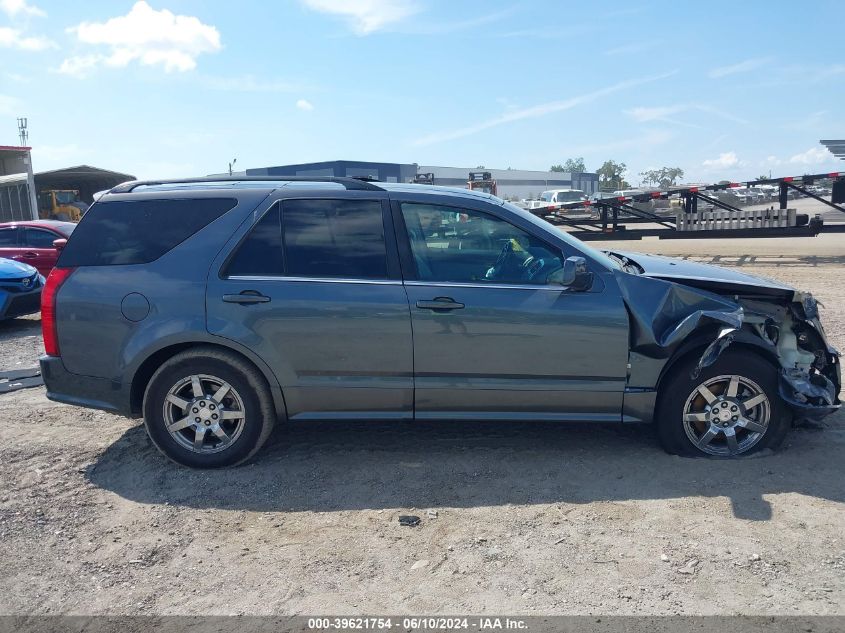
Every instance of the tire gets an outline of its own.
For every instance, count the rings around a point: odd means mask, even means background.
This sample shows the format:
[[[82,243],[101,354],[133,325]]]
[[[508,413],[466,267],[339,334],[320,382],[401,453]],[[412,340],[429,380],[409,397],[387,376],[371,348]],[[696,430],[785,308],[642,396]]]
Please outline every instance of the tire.
[[[256,368],[240,357],[226,351],[210,347],[198,347],[179,353],[167,361],[155,372],[146,388],[143,404],[144,425],[153,444],[166,456],[177,463],[192,468],[220,468],[238,465],[250,459],[263,445],[269,436],[275,423],[275,410],[265,378]]]
[[[731,349],[723,353],[714,364],[701,370],[700,376],[693,380],[690,375],[700,358],[694,354],[671,369],[671,375],[661,384],[656,419],[658,437],[664,449],[669,453],[687,456],[731,458],[752,454],[766,448],[774,449],[782,442],[791,425],[791,414],[779,395],[777,370],[773,364],[752,352]]]

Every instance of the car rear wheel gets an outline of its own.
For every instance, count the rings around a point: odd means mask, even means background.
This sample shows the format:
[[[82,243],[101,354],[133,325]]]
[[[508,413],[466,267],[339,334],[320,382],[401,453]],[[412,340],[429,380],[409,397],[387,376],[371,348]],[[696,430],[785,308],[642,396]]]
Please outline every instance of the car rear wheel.
[[[143,409],[145,426],[150,438],[160,451],[177,463],[194,468],[217,468],[236,465],[249,459],[260,449],[271,432],[275,419],[271,397],[264,378],[255,368],[234,354],[211,348],[198,348],[178,354],[163,364],[151,379],[145,393]]]
[[[734,349],[723,353],[714,364],[703,369],[695,380],[690,375],[698,361],[697,356],[672,369],[672,375],[662,383],[657,413],[657,430],[662,445],[670,453],[690,456],[733,457],[750,454],[765,448],[776,448],[782,441],[790,426],[790,415],[778,392],[778,375],[775,366],[755,354]]]

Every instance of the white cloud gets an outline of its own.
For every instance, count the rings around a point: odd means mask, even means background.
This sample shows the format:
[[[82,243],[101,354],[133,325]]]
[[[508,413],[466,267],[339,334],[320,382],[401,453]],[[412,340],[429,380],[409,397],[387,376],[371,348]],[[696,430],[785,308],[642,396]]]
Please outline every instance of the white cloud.
[[[295,104],[297,108],[303,111],[310,111],[314,110],[313,104],[308,101],[304,99],[298,99]]]
[[[793,164],[816,165],[826,163],[832,160],[833,156],[826,148],[820,147],[812,147],[806,151],[795,155],[790,158],[789,162]]]
[[[497,117],[455,130],[433,133],[415,140],[412,144],[418,146],[426,145],[463,138],[501,125],[521,120],[532,119],[567,110],[619,91],[667,78],[676,72],[670,72],[659,75],[623,81],[601,89],[560,101],[550,102],[526,108],[509,111]]]
[[[247,75],[227,77],[223,76],[205,76],[197,78],[204,87],[212,90],[242,92],[267,93],[284,93],[299,92],[312,87],[304,84],[272,79],[260,79],[252,75]]]
[[[742,124],[746,124],[746,121],[730,113],[723,111],[711,106],[702,104],[675,104],[675,105],[648,107],[639,107],[624,111],[637,122],[641,122],[662,121],[695,127],[693,124],[669,118],[674,115],[690,111],[696,111],[711,114],[720,118]]]
[[[399,22],[419,12],[420,8],[410,0],[301,0],[302,4],[312,10],[345,18],[351,28],[357,35],[364,36],[383,29],[391,24]]]
[[[773,155],[768,155],[762,163],[760,164],[765,167],[773,167],[781,165],[783,161],[781,161],[778,157]]]
[[[104,61],[104,57],[100,55],[86,55],[84,56],[76,56],[63,60],[58,70],[60,73],[78,77],[83,77],[87,75],[89,71]]]
[[[741,166],[745,163],[741,162],[734,151],[723,153],[721,153],[718,158],[705,160],[702,163],[705,168],[714,169],[728,169],[728,168]]]
[[[0,0],[0,10],[12,18],[19,16],[38,17],[46,17],[46,12],[36,6],[28,4],[27,0]]]
[[[637,107],[624,112],[630,116],[637,122],[648,122],[656,120],[662,120],[668,117],[682,112],[687,110],[690,107],[686,105],[675,105],[671,106],[643,107]]]
[[[56,44],[52,41],[46,38],[38,36],[26,36],[19,30],[8,27],[0,27],[0,47],[29,51],[41,51],[50,48],[55,48]]]
[[[772,61],[772,58],[753,58],[732,65],[716,68],[709,71],[708,76],[712,78],[719,78],[734,74],[752,71],[765,65]]]
[[[67,30],[76,35],[80,43],[110,47],[108,54],[98,53],[68,58],[60,65],[59,72],[78,75],[97,66],[124,67],[134,61],[144,65],[162,65],[167,72],[176,71],[184,72],[196,68],[196,58],[202,54],[215,52],[221,50],[220,33],[214,26],[204,24],[195,16],[176,15],[167,9],[155,10],[144,0],[138,0],[127,15],[112,18],[103,23],[84,22]]]

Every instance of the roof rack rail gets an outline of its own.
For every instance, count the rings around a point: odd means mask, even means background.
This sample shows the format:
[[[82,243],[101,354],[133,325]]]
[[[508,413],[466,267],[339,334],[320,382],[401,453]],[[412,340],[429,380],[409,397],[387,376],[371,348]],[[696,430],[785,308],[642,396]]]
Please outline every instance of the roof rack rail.
[[[110,189],[108,193],[131,193],[136,187],[175,184],[231,182],[323,182],[343,184],[347,190],[382,191],[385,190],[370,182],[350,177],[315,177],[293,176],[209,176],[202,177],[150,180],[139,180],[122,183]]]

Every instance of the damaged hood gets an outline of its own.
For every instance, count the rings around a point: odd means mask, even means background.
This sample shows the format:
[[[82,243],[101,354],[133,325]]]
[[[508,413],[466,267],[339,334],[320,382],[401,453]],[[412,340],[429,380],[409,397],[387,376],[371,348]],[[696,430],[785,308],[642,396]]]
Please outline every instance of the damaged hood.
[[[777,281],[728,269],[722,267],[656,255],[648,255],[636,252],[613,251],[611,253],[627,258],[642,269],[642,275],[674,282],[720,294],[751,296],[775,297],[792,300],[795,291],[793,287]]]

